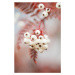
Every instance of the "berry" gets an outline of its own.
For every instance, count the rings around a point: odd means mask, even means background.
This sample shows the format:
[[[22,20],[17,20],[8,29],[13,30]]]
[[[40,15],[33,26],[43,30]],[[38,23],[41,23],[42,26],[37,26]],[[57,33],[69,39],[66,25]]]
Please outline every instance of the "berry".
[[[47,50],[48,49],[48,45],[43,45],[42,48],[43,50]]]
[[[47,40],[45,39],[42,40],[42,45],[46,45],[47,44]]]
[[[30,34],[31,33],[27,32],[25,33],[24,34],[25,39],[26,38],[30,38]]]
[[[38,39],[35,41],[36,46],[34,47],[39,50],[41,47],[42,49],[42,40]]]
[[[39,39],[38,38],[35,42],[36,45],[38,45],[42,44],[42,41]]]
[[[42,53],[43,53],[44,50],[43,49],[39,49],[39,52]]]
[[[61,7],[61,3],[59,2],[56,3],[56,8],[60,9]]]
[[[35,47],[35,42],[31,41],[30,40],[29,47],[32,49],[36,48]]]
[[[34,34],[33,36],[32,34],[31,39],[33,41],[37,40],[37,38]]]
[[[44,5],[43,4],[39,4],[38,8],[39,6],[39,9],[44,9]]]
[[[38,49],[39,51],[39,45],[35,45],[35,49]]]
[[[40,35],[40,31],[38,30],[36,30],[35,33],[36,35]]]
[[[46,12],[50,12],[50,9],[48,8],[46,8]]]
[[[24,38],[24,42],[25,44],[29,44],[30,43],[30,39]]]
[[[45,11],[41,14],[45,17],[49,16],[47,15],[49,14]]]
[[[44,39],[44,38],[41,34],[39,37],[40,40]]]

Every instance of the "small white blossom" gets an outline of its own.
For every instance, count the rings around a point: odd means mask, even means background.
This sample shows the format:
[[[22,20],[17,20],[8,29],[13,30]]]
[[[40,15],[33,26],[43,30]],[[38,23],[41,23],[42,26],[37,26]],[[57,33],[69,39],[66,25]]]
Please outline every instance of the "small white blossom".
[[[37,40],[37,38],[34,34],[33,36],[32,34],[31,39],[33,41]]]
[[[44,9],[44,5],[43,4],[39,4],[38,8],[39,6],[39,9]]]
[[[49,16],[47,15],[49,14],[45,11],[41,14],[45,17]]]
[[[48,45],[43,45],[42,48],[43,50],[47,50],[48,49]]]
[[[29,46],[31,49],[35,49],[35,42],[31,41],[30,40]]]
[[[25,44],[29,44],[30,43],[30,39],[24,38],[24,42]]]
[[[27,32],[25,33],[24,34],[25,39],[26,38],[30,38],[30,34],[31,33]]]
[[[36,47],[35,45],[36,49],[38,49],[42,48],[42,44],[43,46],[42,41],[43,40],[38,39],[35,41]]]
[[[43,53],[44,50],[43,49],[39,49],[39,52],[42,53]]]
[[[42,40],[42,45],[46,45],[47,44],[47,40],[45,39]]]
[[[40,40],[43,40],[44,38],[41,34],[39,37]]]
[[[50,12],[50,9],[48,8],[46,8],[46,12]]]
[[[56,8],[60,9],[61,7],[61,3],[59,2],[56,3]]]
[[[35,42],[36,45],[42,44],[42,41],[39,39],[38,38]]]
[[[40,33],[39,29],[38,31],[37,29],[35,32],[36,35],[39,35]]]
[[[39,50],[39,45],[35,45],[35,49]]]

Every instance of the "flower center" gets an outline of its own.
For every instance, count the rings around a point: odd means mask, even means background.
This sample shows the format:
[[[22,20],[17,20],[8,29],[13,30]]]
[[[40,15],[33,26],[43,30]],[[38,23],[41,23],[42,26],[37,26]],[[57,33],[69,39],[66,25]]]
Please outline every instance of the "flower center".
[[[37,33],[38,35],[38,32]]]
[[[39,38],[42,39],[42,37]]]
[[[44,14],[43,15],[44,17]]]
[[[42,44],[45,45],[45,43]]]
[[[28,35],[27,33],[26,36]]]
[[[27,43],[25,42],[24,42],[25,44]]]
[[[30,46],[33,47],[33,46],[34,45]]]
[[[41,47],[41,45],[38,46]]]
[[[31,39],[34,40],[34,38]]]
[[[42,8],[42,6],[39,7]]]
[[[48,8],[47,10],[49,10]]]
[[[60,5],[57,6],[60,7]]]

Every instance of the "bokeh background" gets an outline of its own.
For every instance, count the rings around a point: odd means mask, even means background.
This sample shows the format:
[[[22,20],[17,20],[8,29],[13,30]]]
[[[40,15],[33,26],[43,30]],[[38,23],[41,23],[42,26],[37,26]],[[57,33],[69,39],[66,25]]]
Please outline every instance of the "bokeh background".
[[[32,29],[38,26],[38,22],[42,19],[43,19],[42,15],[40,14],[44,11],[42,10],[43,11],[39,11],[39,13],[33,16],[31,16],[34,12],[35,14],[38,9],[37,7],[35,10],[35,11],[28,13],[23,13],[20,9],[24,7],[25,6],[30,7],[26,5],[29,5],[26,3],[25,2],[23,6],[23,3],[19,4],[21,5],[17,5],[20,7],[16,8],[14,5],[14,39],[15,37],[14,44],[14,72],[17,73],[60,73],[61,71],[61,18],[60,20],[61,16],[61,12],[60,11],[62,10],[54,9],[51,14],[52,15],[48,15],[50,16],[44,20],[45,26],[45,31],[49,37],[50,41],[51,39],[51,44],[50,42],[49,46],[48,50],[47,50],[42,53],[39,53],[38,51],[37,63],[36,65],[30,57],[29,54],[29,48],[27,44],[26,46],[23,42],[23,39],[22,38],[25,31],[27,31],[31,32]],[[54,7],[56,3],[56,2],[54,3],[50,2],[49,6]],[[27,12],[28,11],[31,9],[28,8]],[[47,5],[48,8],[48,3],[46,3]],[[34,7],[30,8],[32,9]],[[20,45],[20,49],[19,47]],[[15,3],[14,4],[15,6]]]

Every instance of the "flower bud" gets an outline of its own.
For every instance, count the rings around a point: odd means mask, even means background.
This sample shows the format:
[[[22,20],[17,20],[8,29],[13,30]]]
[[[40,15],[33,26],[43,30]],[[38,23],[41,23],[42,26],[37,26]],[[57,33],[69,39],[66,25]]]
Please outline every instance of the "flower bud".
[[[44,50],[43,49],[39,49],[39,52],[42,53],[43,53]]]
[[[37,39],[36,35],[32,35],[31,38],[32,41],[38,40]]]
[[[46,8],[46,12],[50,12],[50,9],[48,8]]]
[[[36,35],[39,35],[40,33],[39,29],[38,31],[37,29],[35,32]]]
[[[39,39],[38,38],[35,42],[36,45],[42,44],[42,41]]]
[[[25,33],[24,34],[25,39],[26,38],[30,38],[30,34],[31,33],[27,32]]]
[[[56,8],[60,9],[61,7],[61,3],[59,2],[56,3]]]
[[[29,46],[31,49],[35,49],[35,42],[31,41],[30,40]]]
[[[44,38],[41,34],[39,37],[40,40],[43,40]]]
[[[42,48],[43,50],[47,50],[48,49],[48,45],[43,45]]]
[[[30,39],[24,38],[24,42],[25,44],[29,44],[30,43]]]
[[[49,16],[47,15],[49,14],[45,11],[41,14],[45,17]]]
[[[47,44],[47,40],[45,39],[42,40],[42,45],[46,45]]]
[[[44,9],[44,5],[43,4],[39,4],[38,8],[39,6],[39,9]]]

